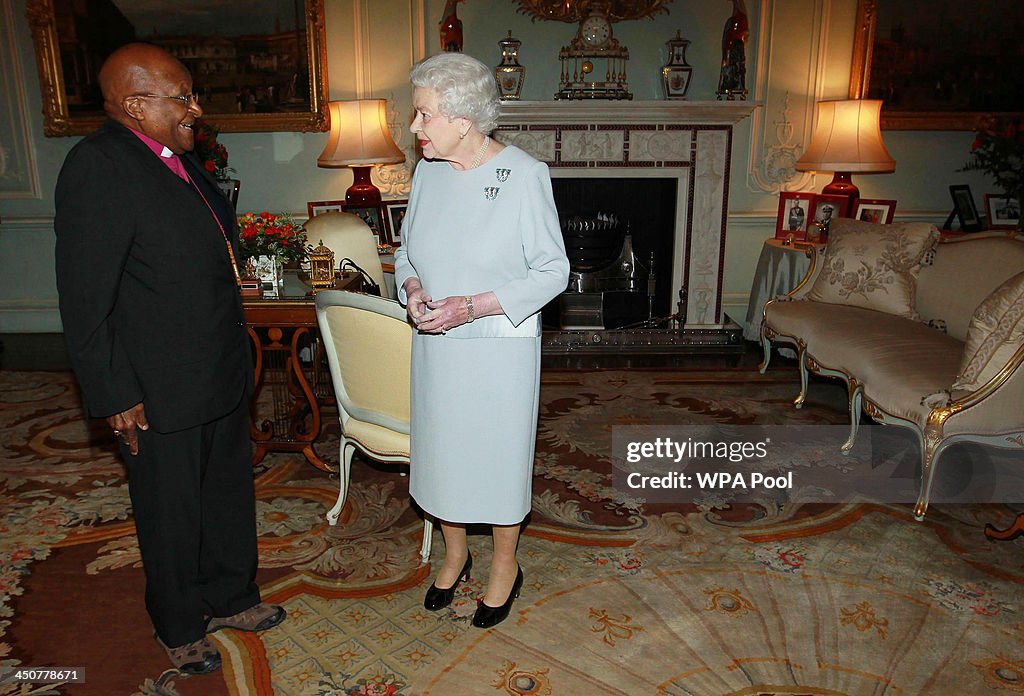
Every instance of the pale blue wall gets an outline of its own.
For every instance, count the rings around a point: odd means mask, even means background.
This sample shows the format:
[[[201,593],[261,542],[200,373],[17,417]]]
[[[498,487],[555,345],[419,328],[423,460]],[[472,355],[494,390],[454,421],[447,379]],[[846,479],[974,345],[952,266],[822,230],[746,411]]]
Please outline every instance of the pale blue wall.
[[[30,150],[38,166],[41,194],[37,199],[0,200],[0,331],[59,331],[53,270],[52,192],[61,161],[78,138],[43,138],[41,106],[33,48],[25,17],[25,0],[0,0],[10,3],[29,112]],[[409,92],[404,80],[414,51],[424,35],[427,54],[438,50],[437,24],[444,0],[426,0],[424,27],[415,24],[409,2],[400,0],[327,0],[328,57],[331,99],[345,99],[357,96],[390,97],[403,115],[409,113]],[[238,209],[268,209],[305,215],[305,201],[340,198],[350,179],[346,170],[317,169],[315,161],[326,140],[326,134],[273,133],[227,134],[221,136],[242,184]],[[948,184],[969,183],[978,197],[992,187],[982,176],[955,172],[968,156],[972,133],[885,131],[885,141],[898,164],[895,174],[856,177],[864,196],[899,199],[897,214],[941,222],[949,206]],[[615,25],[615,35],[631,50],[629,80],[636,99],[661,99],[659,69],[667,57],[666,41],[679,29],[693,42],[686,55],[694,70],[690,99],[712,99],[717,85],[721,29],[732,5],[726,2],[676,0],[667,16]],[[558,49],[572,38],[575,26],[552,22],[534,22],[516,11],[511,0],[469,0],[458,7],[465,26],[466,51],[493,66],[499,62],[498,42],[509,28],[523,43],[520,55],[527,72],[524,99],[550,100],[558,85]],[[743,316],[753,270],[763,239],[772,234],[777,197],[751,187],[746,180],[751,136],[749,118],[736,127],[725,277],[725,303],[734,319]],[[829,7],[832,24],[828,29],[831,52],[822,71],[831,98],[845,98],[855,0],[788,0]],[[748,54],[748,80],[753,83],[757,74],[758,0],[748,0],[753,29]],[[406,149],[412,140],[405,134],[401,144]],[[819,178],[810,189],[819,189],[825,182]],[[353,53],[361,45],[362,57]]]

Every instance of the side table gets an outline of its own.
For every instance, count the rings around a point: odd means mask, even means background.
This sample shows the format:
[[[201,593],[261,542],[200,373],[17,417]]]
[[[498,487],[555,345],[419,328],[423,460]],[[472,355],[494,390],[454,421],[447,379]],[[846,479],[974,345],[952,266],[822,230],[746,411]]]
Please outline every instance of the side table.
[[[258,464],[269,451],[300,451],[311,464],[325,471],[335,471],[315,452],[314,445],[321,431],[321,406],[334,404],[334,395],[315,313],[315,299],[293,273],[286,272],[284,295],[278,298],[242,300],[248,331],[254,347],[255,386],[250,409],[251,418],[250,431],[254,446],[252,464]],[[335,285],[336,289],[358,291],[362,285],[359,273],[344,273]]]
[[[796,241],[793,245],[784,245],[780,239],[770,238],[764,242],[753,279],[743,335],[745,339],[760,342],[760,329],[764,305],[770,300],[778,296],[786,294],[794,288],[806,274],[810,264],[809,248],[816,245]]]

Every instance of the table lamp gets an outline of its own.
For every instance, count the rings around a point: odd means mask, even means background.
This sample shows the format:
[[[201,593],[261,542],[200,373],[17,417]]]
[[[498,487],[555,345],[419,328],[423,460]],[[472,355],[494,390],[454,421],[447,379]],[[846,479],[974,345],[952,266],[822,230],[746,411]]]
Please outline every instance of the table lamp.
[[[367,207],[378,206],[382,203],[380,191],[371,181],[370,170],[373,165],[401,163],[405,160],[405,155],[397,146],[391,137],[386,118],[386,101],[382,99],[365,99],[352,101],[330,101],[330,133],[328,142],[318,159],[318,167],[352,167],[354,181],[345,194],[346,207]]]
[[[817,123],[809,145],[794,167],[799,171],[834,171],[833,181],[823,188],[822,194],[847,196],[851,202],[860,196],[859,190],[851,181],[851,172],[895,172],[895,162],[883,143],[880,130],[880,112],[882,104],[881,100],[842,100],[818,102]]]

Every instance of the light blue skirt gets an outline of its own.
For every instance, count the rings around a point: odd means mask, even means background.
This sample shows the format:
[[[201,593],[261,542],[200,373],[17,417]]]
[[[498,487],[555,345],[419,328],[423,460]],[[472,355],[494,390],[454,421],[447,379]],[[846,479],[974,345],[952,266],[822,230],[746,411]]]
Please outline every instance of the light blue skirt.
[[[530,511],[538,412],[540,365],[540,337],[464,338],[414,333],[412,354],[410,494],[425,512],[445,522],[509,525],[520,523]]]

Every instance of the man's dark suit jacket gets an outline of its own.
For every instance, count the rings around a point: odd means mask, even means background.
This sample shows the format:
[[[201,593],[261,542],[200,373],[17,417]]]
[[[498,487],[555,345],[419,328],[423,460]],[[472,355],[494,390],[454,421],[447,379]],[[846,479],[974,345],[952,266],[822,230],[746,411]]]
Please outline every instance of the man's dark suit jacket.
[[[56,186],[56,270],[62,320],[70,356],[90,414],[105,418],[143,401],[149,423],[159,432],[171,432],[206,423],[228,413],[250,389],[252,380],[250,347],[235,278],[222,232],[195,187],[178,177],[130,130],[111,120],[75,146],[66,159]],[[213,207],[233,244],[237,244],[234,214],[213,180],[191,155],[181,157],[189,173]]]

